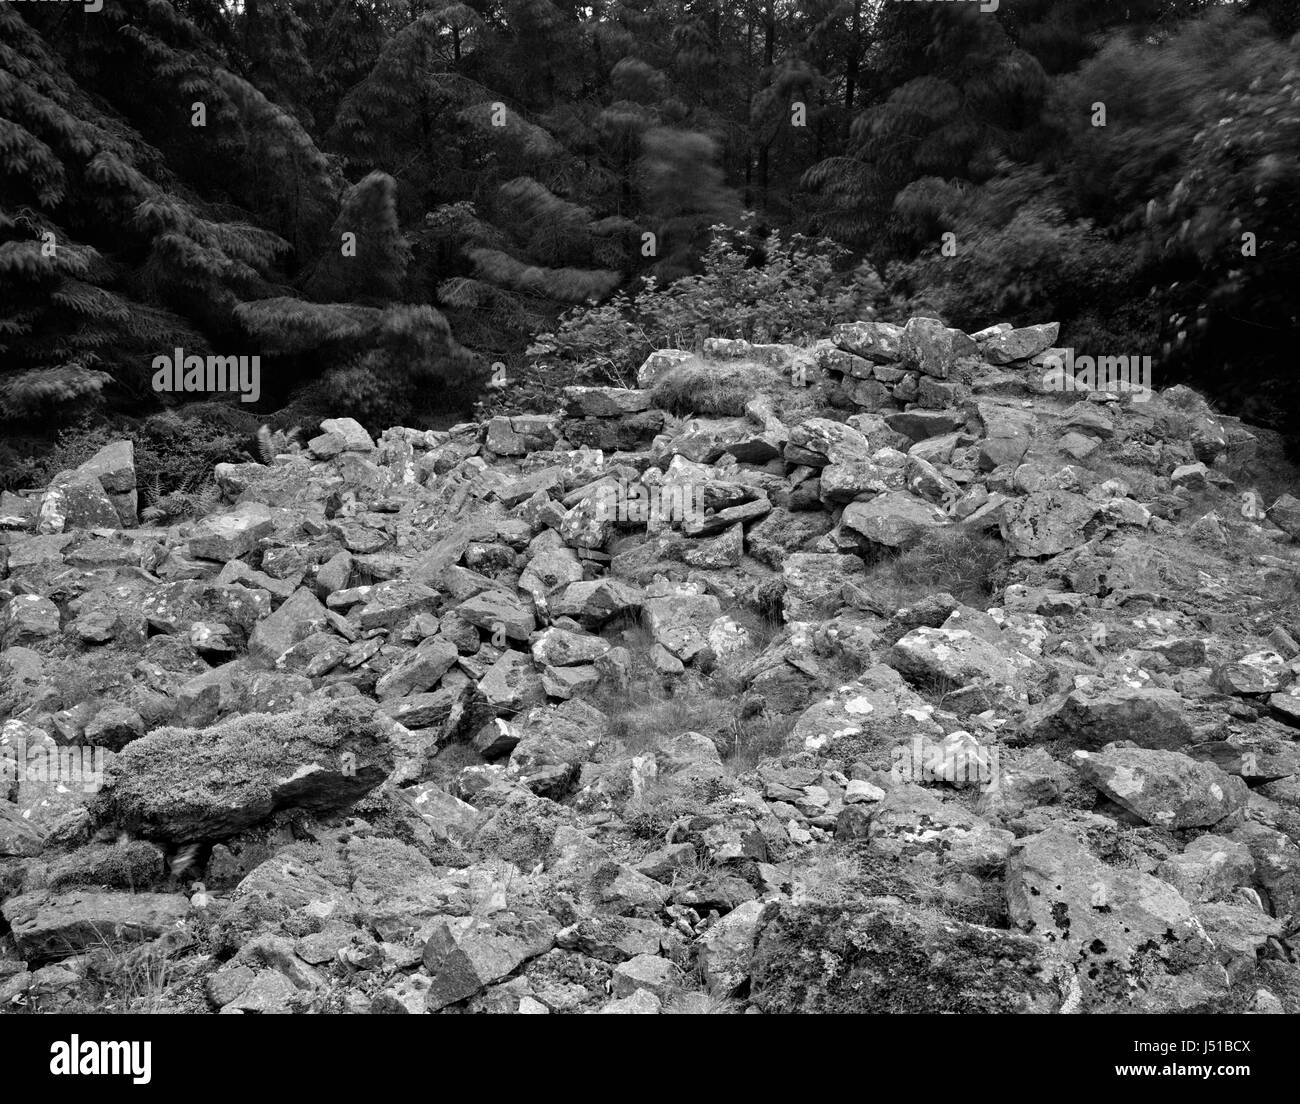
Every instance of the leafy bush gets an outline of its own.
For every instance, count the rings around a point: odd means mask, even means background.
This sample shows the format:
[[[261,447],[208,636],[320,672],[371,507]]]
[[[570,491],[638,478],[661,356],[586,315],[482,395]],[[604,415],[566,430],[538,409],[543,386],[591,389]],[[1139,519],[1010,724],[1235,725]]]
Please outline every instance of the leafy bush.
[[[704,326],[710,336],[785,342],[825,335],[836,321],[873,318],[884,287],[869,264],[846,270],[848,252],[827,239],[812,239],[796,234],[786,238],[776,229],[759,239],[747,227],[715,226],[698,275],[683,277],[661,288],[652,276],[634,294],[622,290],[604,305],[579,308],[564,314],[556,331],[539,335],[528,351],[530,355],[557,357],[600,372],[612,379],[629,381],[649,353],[659,348],[690,346],[698,327]]]
[[[142,497],[155,503],[172,494],[196,495],[212,483],[214,465],[224,462],[246,462],[252,458],[248,451],[251,439],[206,413],[203,418],[187,417],[175,411],[165,411],[136,422],[82,421],[62,431],[53,443],[37,458],[23,458],[8,466],[10,488],[46,486],[58,473],[78,467],[111,442],[127,439],[133,442],[137,481]]]
[[[1140,285],[1142,252],[1110,240],[1087,220],[1067,218],[1064,199],[1040,170],[1007,166],[1004,175],[981,188],[913,190],[895,204],[905,209],[913,220],[936,221],[956,234],[958,256],[944,256],[937,246],[910,262],[890,264],[886,272],[891,290],[905,298],[905,314],[934,314],[963,329],[976,330],[996,320],[1022,325],[1051,320],[1063,322],[1062,341],[1091,355],[1125,350],[1153,352],[1156,340],[1152,304]]]
[[[345,367],[327,374],[324,391],[329,397],[329,409],[332,414],[351,416],[379,430],[406,421],[410,416],[453,407],[475,388],[474,372],[477,360],[454,340],[445,317],[431,306],[395,306],[386,311],[375,339],[377,345]]]

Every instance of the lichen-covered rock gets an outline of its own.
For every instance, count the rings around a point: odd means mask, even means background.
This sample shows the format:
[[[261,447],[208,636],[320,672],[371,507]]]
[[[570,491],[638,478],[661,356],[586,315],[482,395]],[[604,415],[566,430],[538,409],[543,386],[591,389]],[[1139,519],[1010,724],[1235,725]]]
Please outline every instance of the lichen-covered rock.
[[[57,475],[47,489],[40,502],[37,523],[37,533],[55,534],[74,529],[115,528],[121,523],[116,507],[98,478],[88,473],[68,471]]]
[[[708,645],[708,628],[721,613],[721,606],[715,597],[685,588],[645,598],[644,608],[647,625],[656,642],[682,662],[689,662]]]
[[[49,599],[35,594],[19,594],[12,597],[0,611],[0,646],[8,647],[39,642],[58,634],[60,626],[59,608]]]
[[[899,548],[926,531],[946,526],[950,520],[941,508],[926,500],[901,490],[881,494],[866,502],[854,501],[845,508],[842,520],[844,526],[861,534],[872,542],[892,548]]]
[[[1097,513],[1097,506],[1084,497],[1063,490],[1036,492],[1009,503],[1003,514],[1002,534],[1013,554],[1023,557],[1037,557],[1057,554],[1083,544],[1087,536],[1087,527]]]
[[[1059,323],[1052,323],[998,331],[978,340],[980,351],[990,364],[1003,365],[1018,361],[1026,361],[1054,345],[1059,332]]]
[[[761,915],[750,972],[750,1001],[766,1014],[1038,1013],[1049,1014],[1060,1011],[1065,993],[1057,979],[1060,971],[1041,939],[955,920],[938,913],[891,898],[865,898],[851,907],[772,903]]]
[[[1171,829],[1213,826],[1246,805],[1248,791],[1246,784],[1240,777],[1227,774],[1211,763],[1200,762],[1178,752],[1136,748],[1109,748],[1098,752],[1076,751],[1075,761],[1082,775],[1108,797],[1150,824]]]
[[[35,892],[8,899],[0,908],[20,953],[27,959],[40,961],[71,956],[105,943],[140,942],[154,939],[186,919],[191,907],[186,896],[154,893],[104,893],[75,891],[64,893]]]
[[[436,924],[424,947],[423,963],[432,981],[426,995],[426,1010],[434,1011],[472,996],[485,986],[507,976],[528,960],[544,953],[553,946],[557,928],[553,919],[541,911],[497,912],[488,917],[470,916],[449,916]]]
[[[946,326],[940,320],[926,317],[914,317],[909,320],[902,332],[899,348],[900,359],[903,365],[916,368],[926,375],[945,380],[960,357],[973,355],[978,351],[975,342],[963,332]]]
[[[228,513],[210,515],[200,520],[191,533],[188,545],[189,554],[195,558],[225,562],[247,555],[256,545],[258,539],[272,530],[274,525],[270,510],[261,503],[249,502],[240,505]]]
[[[1075,972],[1084,1002],[1083,1011],[1190,1011],[1225,995],[1228,983],[1222,971],[1214,968],[1214,948],[1188,903],[1174,887],[1143,871],[1112,866],[1098,860],[1066,825],[1058,825],[1019,842],[1009,858],[1006,881],[1008,911],[1013,924],[1036,937]]]
[[[249,714],[224,721],[202,733],[184,728],[162,728],[129,744],[110,766],[99,812],[100,818],[156,839],[183,841],[226,837],[258,823],[280,808],[297,807],[325,813],[345,809],[384,780],[393,767],[393,751],[384,726],[376,719],[374,705],[356,697],[339,700],[315,700],[296,711],[274,714]]]
[[[1186,746],[1193,738],[1193,729],[1187,717],[1183,700],[1176,691],[1163,688],[1138,688],[1125,686],[1094,691],[1076,690],[1055,696],[1042,703],[1027,720],[1026,729],[1038,740],[1060,740],[1082,750],[1097,750],[1107,744],[1129,739],[1143,747],[1172,750]]]

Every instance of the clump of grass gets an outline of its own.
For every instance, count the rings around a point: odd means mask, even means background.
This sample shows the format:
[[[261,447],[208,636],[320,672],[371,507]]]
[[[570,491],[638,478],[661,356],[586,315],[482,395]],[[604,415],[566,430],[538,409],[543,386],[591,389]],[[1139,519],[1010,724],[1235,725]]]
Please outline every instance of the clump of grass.
[[[97,991],[94,1003],[103,1007],[105,1011],[129,1011],[135,1013],[156,1014],[165,1007],[167,990],[174,973],[173,962],[163,954],[150,948],[138,947],[114,947],[106,943],[91,954],[86,976],[88,981]]]
[[[659,737],[675,735],[696,729],[701,722],[702,697],[688,692],[668,697],[657,696],[654,691],[643,687],[632,690],[620,700],[613,696],[602,698],[599,706],[609,717],[609,730],[612,737],[620,743],[627,754],[640,754],[651,749]]]
[[[752,646],[714,665],[706,676],[694,668],[679,676],[665,677],[650,661],[654,640],[648,629],[632,618],[607,628],[603,635],[614,644],[628,649],[628,684],[621,688],[610,685],[600,687],[591,702],[608,717],[608,732],[624,754],[635,755],[651,751],[660,740],[693,730],[711,740],[734,775],[753,768],[763,757],[779,754],[796,718],[746,709],[744,695],[748,665],[778,635],[780,624],[750,611],[740,611],[734,615],[751,630]]]
[[[747,363],[741,365],[707,364],[699,360],[690,360],[676,366],[664,374],[654,386],[651,399],[654,405],[679,417],[689,415],[740,416],[744,414],[746,405],[765,384],[775,384],[776,376],[772,369]]]
[[[169,1011],[168,989],[176,979],[175,966],[165,952],[156,946],[109,939],[100,934],[99,940],[69,962],[76,975],[75,989],[57,1005],[57,1012],[72,1014],[156,1014]],[[37,1001],[30,1001],[25,1010],[34,1013],[45,1011]]]
[[[740,1014],[743,1006],[741,1002],[731,997],[718,995],[705,991],[679,992],[662,1007],[662,1014],[684,1014],[689,1015],[712,1014]]]
[[[737,711],[732,713],[723,732],[721,741],[715,740],[725,763],[735,775],[740,775],[756,768],[763,759],[778,756],[784,749],[786,742],[798,716],[763,711],[751,714]]]
[[[835,845],[804,850],[791,860],[788,867],[792,901],[797,904],[843,905],[861,895],[862,876],[859,863],[847,849]]]
[[[924,530],[906,546],[900,555],[891,562],[886,569],[906,593],[920,591],[928,593],[947,591],[966,604],[983,608],[1005,586],[1009,561],[1004,544],[995,538],[957,526]]]
[[[674,889],[692,886],[706,881],[719,873],[719,866],[707,852],[698,845],[690,859],[675,869],[672,874],[671,884]]]

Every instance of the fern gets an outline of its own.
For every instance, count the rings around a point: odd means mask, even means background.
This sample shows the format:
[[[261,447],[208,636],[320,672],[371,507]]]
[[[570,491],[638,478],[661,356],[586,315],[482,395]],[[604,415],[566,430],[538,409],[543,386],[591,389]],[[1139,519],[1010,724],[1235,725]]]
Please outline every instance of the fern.
[[[302,431],[300,427],[294,426],[288,430],[277,429],[273,431],[265,424],[259,428],[256,439],[258,452],[263,464],[270,465],[278,455],[300,451]]]

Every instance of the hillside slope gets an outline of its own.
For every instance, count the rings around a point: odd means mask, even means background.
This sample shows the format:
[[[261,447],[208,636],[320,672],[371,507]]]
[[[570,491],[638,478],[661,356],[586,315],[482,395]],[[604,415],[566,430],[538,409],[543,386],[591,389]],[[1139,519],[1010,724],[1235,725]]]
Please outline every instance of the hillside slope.
[[[0,764],[10,763],[0,813],[0,1007],[173,1011],[812,1012],[1300,1012],[1300,974],[1288,946],[1300,916],[1300,505],[1271,438],[1215,413],[1193,391],[1052,391],[1053,325],[965,334],[919,318],[904,326],[850,322],[810,349],[723,341],[651,355],[634,389],[568,388],[565,409],[425,432],[395,427],[375,441],[348,418],[270,464],[219,465],[222,507],[184,526],[140,526],[130,445],[118,443],[37,494],[0,499]]]

